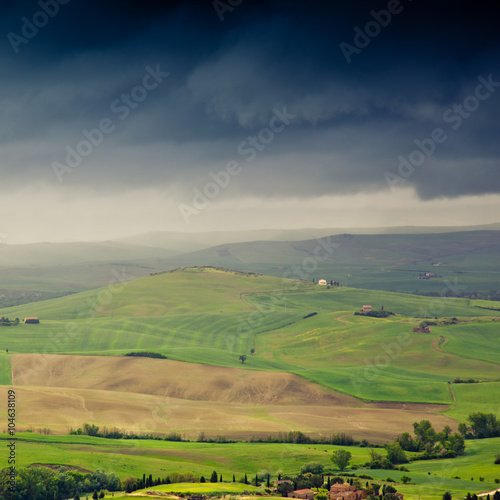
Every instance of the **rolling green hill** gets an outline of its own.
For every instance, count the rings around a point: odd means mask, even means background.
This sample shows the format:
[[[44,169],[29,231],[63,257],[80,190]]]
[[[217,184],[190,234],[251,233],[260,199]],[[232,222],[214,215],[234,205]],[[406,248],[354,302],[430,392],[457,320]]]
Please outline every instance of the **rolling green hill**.
[[[447,293],[464,293],[471,297],[498,299],[500,292],[492,294],[499,287],[500,233],[496,225],[490,225],[472,232],[466,228],[429,228],[407,227],[382,229],[309,229],[291,231],[279,230],[202,233],[151,233],[109,242],[42,243],[27,245],[0,244],[0,308],[58,297],[106,285],[125,269],[130,279],[143,277],[155,272],[181,266],[214,265],[278,276],[310,280],[324,278],[357,288],[439,295],[443,292],[445,280],[452,284]],[[319,259],[314,255],[320,242],[332,245],[332,252],[326,260]],[[435,272],[440,278],[419,280],[418,275],[426,272]]]
[[[149,490],[201,494],[216,490],[221,494],[249,492],[257,491],[256,487],[231,482],[232,474],[238,482],[247,474],[248,478],[269,473],[272,482],[280,475],[296,475],[304,464],[317,461],[324,466],[326,473],[335,476],[337,472],[329,458],[334,450],[345,449],[352,454],[351,464],[359,468],[369,460],[369,450],[365,447],[343,447],[328,445],[241,443],[226,444],[189,442],[184,443],[144,440],[114,440],[85,436],[48,436],[26,433],[18,435],[18,447],[25,452],[19,454],[19,467],[25,467],[35,463],[63,464],[91,471],[100,468],[115,472],[122,480],[131,475],[138,477],[150,473],[155,477],[163,477],[173,472],[192,473],[209,477],[214,469],[223,477],[224,483],[178,483],[151,488]],[[408,499],[441,500],[445,491],[450,491],[454,498],[464,498],[467,492],[478,493],[489,491],[497,487],[495,480],[499,478],[498,466],[493,464],[493,459],[498,450],[499,438],[467,442],[468,452],[465,456],[450,459],[412,462],[406,465],[409,471],[360,469],[347,471],[356,474],[368,474],[379,484],[391,484]],[[401,479],[404,475],[412,477],[411,484],[403,485]],[[2,433],[0,441],[8,441],[11,437]],[[388,476],[395,482],[387,483]],[[386,451],[378,450],[383,456]],[[265,484],[258,491],[263,492]],[[122,498],[116,494],[114,498]]]
[[[457,377],[494,381],[500,379],[499,360],[495,353],[496,335],[500,312],[475,305],[473,300],[423,297],[406,294],[334,287],[329,288],[311,284],[209,268],[188,268],[156,275],[83,293],[3,310],[2,315],[11,317],[39,316],[42,324],[5,327],[0,329],[0,342],[12,352],[39,352],[120,355],[132,350],[156,351],[172,359],[224,366],[241,366],[238,356],[256,349],[245,365],[249,369],[279,370],[294,373],[332,389],[368,400],[399,401],[425,403],[452,403],[447,382]],[[364,303],[396,313],[388,318],[373,318],[353,315]],[[439,318],[430,335],[409,333],[424,318],[435,318]]]
[[[419,296],[387,291],[328,286],[221,269],[189,267],[121,283],[119,279],[105,287],[54,299],[0,310],[1,317],[39,316],[41,323],[0,326],[0,349],[9,348],[9,354],[0,354],[0,383],[16,387],[20,431],[30,425],[60,429],[81,426],[86,421],[108,426],[152,432],[181,431],[193,439],[202,429],[212,435],[224,433],[243,437],[297,429],[317,436],[337,431],[344,420],[350,423],[349,433],[381,443],[410,428],[413,421],[428,418],[441,428],[446,422],[454,427],[475,410],[500,415],[500,361],[497,347],[500,312],[491,301]],[[142,474],[145,468],[157,475],[172,471],[193,471],[207,475],[216,466],[220,474],[295,471],[306,461],[319,460],[329,467],[330,446],[182,443],[101,439],[84,436],[38,436],[33,433],[19,435],[20,466],[38,462],[107,468],[123,476]],[[420,492],[427,498],[438,500],[447,489],[458,495],[492,488],[498,475],[492,461],[499,439],[468,443],[468,454],[450,461],[427,461],[408,464],[414,485],[397,486],[410,499]],[[131,351],[151,351],[166,355],[170,360],[119,357]],[[395,314],[379,318],[354,314],[367,304]],[[403,471],[369,470],[369,474],[380,482],[389,476],[400,482]],[[354,466],[367,462],[368,449],[351,447]],[[431,333],[412,332],[423,321],[430,325]],[[473,384],[452,384],[454,377],[477,379]],[[429,471],[437,483],[429,490]],[[193,390],[192,384],[205,384],[204,390]],[[180,371],[175,381],[168,371]],[[0,414],[6,420],[6,409],[2,404]],[[239,358],[242,353],[248,357],[243,365]],[[284,401],[276,401],[276,394],[282,394]]]
[[[211,248],[169,258],[165,262],[172,266],[201,265],[213,265],[259,272],[271,275],[316,280],[323,278],[340,282],[345,285],[363,288],[427,294],[431,293],[439,295],[443,289],[443,280],[453,283],[457,280],[460,292],[497,289],[500,278],[500,231],[488,230],[445,233],[356,235],[352,234],[341,234],[312,240],[296,241],[258,241],[220,245]],[[321,249],[320,242],[333,248],[331,253],[325,261],[315,257],[315,250],[319,248],[321,257],[326,254]],[[420,280],[418,275],[427,272],[435,273],[443,279]],[[307,260],[313,258],[315,263]]]

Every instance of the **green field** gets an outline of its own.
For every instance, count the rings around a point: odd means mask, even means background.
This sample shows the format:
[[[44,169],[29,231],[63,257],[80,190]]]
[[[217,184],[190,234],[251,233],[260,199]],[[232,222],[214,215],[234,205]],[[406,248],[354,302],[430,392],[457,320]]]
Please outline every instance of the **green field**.
[[[289,372],[319,385],[366,401],[447,404],[440,411],[462,423],[473,410],[500,414],[500,364],[497,341],[500,313],[495,302],[417,296],[403,293],[340,287],[321,287],[315,284],[220,270],[195,268],[169,272],[60,298],[3,309],[1,315],[22,320],[19,325],[0,328],[0,349],[10,349],[0,356],[0,382],[6,389],[11,383],[11,354],[27,353],[119,356],[131,351],[155,351],[175,360],[250,370]],[[161,476],[173,471],[210,475],[214,469],[225,478],[261,472],[296,474],[304,462],[319,461],[331,469],[330,456],[334,446],[247,443],[221,444],[128,440],[108,440],[78,436],[47,436],[21,432],[17,444],[19,467],[35,463],[71,465],[90,470],[100,467],[124,477],[146,473]],[[408,472],[375,470],[363,471],[378,480],[409,475],[414,485],[396,485],[406,498],[439,500],[447,489],[461,498],[467,493],[493,490],[500,475],[500,467],[492,464],[500,439],[467,442],[467,455],[455,459],[410,463]],[[99,391],[97,379],[93,390],[50,387],[44,394],[56,410],[69,393],[80,405],[112,405],[116,394],[126,401],[126,393]],[[289,410],[298,415],[309,410],[305,404],[264,416],[263,409],[252,405],[252,411],[291,430]],[[353,314],[366,304],[396,313],[386,318],[374,318]],[[368,449],[349,446],[355,467],[368,461]],[[178,410],[206,415],[210,400],[190,409],[175,402],[175,397],[170,403]],[[372,427],[380,427],[397,407],[388,410],[387,404]],[[413,333],[412,329],[424,320],[431,322],[431,333]],[[153,404],[138,388],[135,395],[147,409]],[[35,398],[37,387],[20,388],[19,394]],[[455,378],[473,378],[481,383],[469,384],[449,383]],[[38,316],[41,324],[23,324],[23,317]],[[228,385],[222,373],[214,382]],[[238,360],[241,354],[247,354],[245,365]],[[437,406],[426,411],[437,413]],[[90,422],[94,414],[88,410]]]
[[[434,234],[348,234],[342,231],[333,233],[331,237],[322,239],[323,243],[331,242],[333,251],[327,260],[316,261],[314,266],[308,267],[306,259],[313,257],[320,240],[316,239],[297,241],[250,241],[243,243],[230,243],[170,258],[165,261],[171,266],[202,265],[214,265],[263,273],[267,275],[297,277],[307,275],[306,279],[325,279],[338,281],[344,285],[358,288],[413,293],[433,293],[439,295],[446,286],[445,280],[452,283],[457,279],[461,291],[469,292],[475,290],[487,291],[498,288],[500,273],[498,265],[500,254],[500,231],[468,231]],[[419,281],[418,274],[432,271],[442,277]]]
[[[270,474],[273,481],[278,475],[297,474],[303,464],[316,460],[323,464],[327,473],[334,475],[338,472],[330,460],[332,451],[342,448],[352,452],[351,465],[360,466],[369,459],[368,448],[312,445],[240,443],[228,444],[187,443],[135,440],[108,440],[83,436],[46,436],[24,433],[17,436],[18,466],[25,466],[36,463],[73,465],[89,470],[100,468],[114,472],[122,479],[129,476],[142,477],[142,474],[151,474],[155,477],[164,477],[170,472],[191,472],[209,477],[214,469],[229,483],[205,484],[176,484],[154,487],[149,490],[182,492],[219,491],[225,494],[257,490],[252,486],[231,483],[233,473],[238,481],[246,473],[250,479],[256,474]],[[478,493],[492,490],[497,487],[495,479],[500,477],[500,466],[493,464],[494,457],[498,452],[500,438],[475,441],[467,441],[467,455],[453,459],[414,462],[406,465],[410,472],[362,469],[349,470],[350,473],[371,475],[376,482],[382,482],[389,477],[395,480],[397,489],[409,499],[425,498],[432,500],[439,500],[445,491],[450,491],[454,497],[464,497],[468,491]],[[402,485],[399,481],[403,475],[411,476],[413,485]],[[1,440],[11,439],[6,435],[0,435]]]
[[[367,400],[396,401],[424,403],[453,403],[447,383],[457,377],[493,382],[500,379],[500,359],[495,345],[500,312],[484,308],[489,302],[481,301],[479,308],[472,300],[424,297],[397,293],[334,287],[329,288],[270,277],[249,275],[210,269],[193,269],[161,274],[97,290],[3,310],[3,315],[10,317],[40,316],[40,325],[19,325],[1,329],[0,341],[12,354],[25,352],[122,355],[131,350],[143,350],[159,352],[172,359],[230,367],[241,366],[238,356],[255,348],[255,354],[242,366],[248,369],[288,371],[332,389]],[[432,327],[432,334],[413,334],[412,330],[424,318],[436,318],[440,325],[454,317],[460,323]],[[364,303],[396,313],[388,318],[372,318],[353,315]],[[457,407],[462,394],[457,392]]]
[[[11,385],[12,382],[11,377],[11,372],[10,359],[7,353],[0,353],[0,385]]]

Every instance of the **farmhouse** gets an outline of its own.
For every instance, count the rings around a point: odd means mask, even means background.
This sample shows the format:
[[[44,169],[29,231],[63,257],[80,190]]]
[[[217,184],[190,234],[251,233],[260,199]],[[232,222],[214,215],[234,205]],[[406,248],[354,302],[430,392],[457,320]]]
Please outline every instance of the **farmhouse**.
[[[301,490],[296,490],[292,492],[289,492],[287,496],[290,498],[304,499],[309,500],[313,500],[314,498],[314,493],[312,490],[308,489],[299,489]]]
[[[370,305],[363,305],[362,308],[362,312],[364,313],[371,312],[372,310],[372,306]]]
[[[421,274],[419,275],[419,279],[428,279],[432,278],[437,277],[437,274],[435,273],[427,272],[423,274]]]
[[[353,485],[336,483],[330,486],[330,490],[328,493],[328,498],[331,500],[361,500],[367,497],[367,493],[363,490],[359,490]]]
[[[28,317],[24,318],[24,323],[27,324],[38,324],[39,322],[39,318],[37,317]]]
[[[422,327],[415,327],[413,328],[413,332],[420,333],[431,333],[431,331],[430,327],[426,326],[427,327],[420,326]]]
[[[327,285],[327,281],[325,279],[321,279],[318,281],[318,285]]]

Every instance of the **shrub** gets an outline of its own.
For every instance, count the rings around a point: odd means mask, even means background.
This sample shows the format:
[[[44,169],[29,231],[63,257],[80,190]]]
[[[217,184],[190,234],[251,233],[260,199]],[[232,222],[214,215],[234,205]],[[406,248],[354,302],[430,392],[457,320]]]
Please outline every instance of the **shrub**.
[[[167,359],[167,357],[159,353],[151,352],[129,352],[131,353],[126,353],[125,356],[148,357],[151,358]]]

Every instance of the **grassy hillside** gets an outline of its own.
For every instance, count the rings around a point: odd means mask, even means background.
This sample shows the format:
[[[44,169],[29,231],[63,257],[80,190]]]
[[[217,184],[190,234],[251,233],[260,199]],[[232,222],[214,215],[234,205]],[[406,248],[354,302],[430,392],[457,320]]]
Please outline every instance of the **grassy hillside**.
[[[215,265],[281,276],[288,272],[291,277],[298,277],[297,268],[304,275],[303,265],[307,257],[314,258],[317,265],[313,270],[305,273],[311,279],[323,278],[340,282],[345,285],[371,289],[440,294],[443,288],[443,281],[438,279],[419,280],[417,275],[427,272],[434,272],[453,283],[457,277],[461,291],[497,289],[500,276],[498,264],[500,255],[500,231],[467,231],[460,232],[433,234],[339,234],[326,238],[298,241],[259,241],[223,244],[211,248],[174,257],[166,260],[171,266],[194,265]],[[333,252],[327,260],[319,261],[313,256],[320,240],[331,245]]]
[[[87,422],[141,432],[180,432],[193,439],[201,432],[245,438],[292,430],[325,436],[338,431],[384,443],[403,431],[410,431],[415,420],[430,419],[439,430],[447,423],[454,428],[473,411],[500,413],[500,360],[497,354],[497,336],[500,312],[491,301],[425,297],[393,292],[317,285],[212,268],[190,268],[159,274],[82,293],[1,310],[0,315],[11,317],[40,316],[41,323],[0,327],[0,349],[9,348],[9,354],[0,355],[0,383],[16,387],[19,429],[48,427],[59,433]],[[77,465],[86,469],[107,468],[123,477],[147,472],[157,476],[172,471],[190,471],[207,475],[215,468],[224,475],[270,471],[273,475],[296,472],[304,462],[317,460],[330,467],[331,446],[181,443],[150,441],[112,441],[80,436],[43,436],[20,433],[18,444],[20,466],[38,463]],[[494,489],[494,479],[500,476],[492,461],[499,439],[468,443],[468,455],[449,461],[410,463],[408,474],[416,485],[397,486],[408,498],[439,499],[447,489],[457,496]],[[396,314],[383,318],[354,315],[365,303]],[[116,357],[131,351],[152,351],[166,355],[169,360]],[[404,472],[375,470],[366,472],[380,481],[389,477],[399,481]],[[368,461],[368,449],[351,447],[354,466]],[[414,333],[412,329],[424,319],[431,324],[431,333]],[[449,384],[456,377],[480,380],[475,384]],[[6,423],[5,401],[0,401],[0,414]],[[240,354],[248,355],[244,365],[239,360]]]
[[[344,432],[358,439],[369,439],[374,442],[386,442],[402,432],[411,430],[413,421],[430,419],[437,428],[456,425],[454,421],[439,412],[444,409],[438,405],[378,403],[366,403],[307,381],[300,377],[280,371],[259,371],[157,359],[130,357],[18,354],[11,357],[13,380],[19,400],[18,426],[21,430],[35,424],[38,428],[48,427],[55,432],[66,432],[68,427],[80,427],[89,419],[98,426],[114,426],[139,432],[178,432],[195,440],[203,430],[208,436],[225,435],[232,438],[246,439],[295,430],[299,430],[315,437],[328,436],[335,432]],[[6,406],[0,399],[0,418],[6,417]],[[64,411],[54,415],[53,407],[65,407]]]
[[[296,475],[305,463],[316,461],[323,464],[327,472],[335,474],[330,458],[334,450],[345,448],[352,453],[351,465],[360,466],[369,460],[368,448],[308,445],[239,443],[231,444],[177,443],[157,441],[119,440],[108,440],[83,436],[44,436],[33,434],[19,434],[18,438],[19,466],[25,466],[36,463],[73,465],[88,470],[93,470],[97,467],[114,472],[122,479],[130,475],[141,477],[143,473],[162,477],[171,472],[191,472],[209,477],[214,469],[228,482],[234,473],[239,480],[246,473],[249,478],[258,473],[269,473],[273,481],[279,473]],[[465,456],[453,459],[415,462],[407,465],[409,472],[363,469],[349,470],[350,473],[369,474],[380,484],[386,484],[385,478],[389,477],[396,481],[393,485],[410,500],[421,498],[432,500],[440,500],[445,491],[451,491],[453,498],[464,498],[467,492],[478,493],[492,490],[497,487],[495,481],[500,475],[493,462],[499,443],[499,438],[467,442],[467,452]],[[197,483],[191,485],[179,483],[150,489],[179,492],[196,491],[207,486],[231,490],[236,487],[229,483],[201,485]],[[400,478],[404,475],[410,476],[413,484],[403,485]],[[11,439],[6,435],[0,435],[1,440]],[[247,486],[248,492],[254,488]]]
[[[188,265],[216,265],[277,276],[300,277],[309,280],[323,278],[358,288],[439,295],[443,289],[445,279],[454,284],[457,278],[458,291],[473,294],[475,289],[484,292],[498,288],[499,276],[500,238],[497,226],[491,225],[482,230],[470,231],[463,228],[391,228],[381,235],[381,228],[371,230],[353,229],[317,229],[290,231],[281,230],[201,233],[152,233],[110,242],[43,243],[28,245],[0,245],[0,308],[57,297],[106,285],[125,269],[130,279],[142,277],[161,270]],[[320,241],[332,244],[333,252],[327,260],[318,260],[314,255]],[[435,271],[443,279],[418,280],[418,274]],[[311,257],[316,263],[311,267]]]
[[[5,309],[3,314],[13,318],[29,315],[42,316],[46,319],[77,319],[91,315],[100,318],[156,317],[181,314],[246,312],[254,309],[241,298],[246,293],[268,292],[279,289],[293,289],[290,281],[277,278],[206,268],[191,268],[175,272],[167,272],[123,283],[118,282],[122,276],[119,272],[108,287],[57,299]],[[123,278],[131,277],[125,271]]]
[[[500,311],[488,309],[486,300],[478,308],[471,300],[432,298],[395,293],[334,287],[328,288],[306,283],[300,284],[278,278],[243,274],[215,269],[190,268],[161,274],[98,290],[4,310],[2,314],[11,317],[40,316],[40,325],[19,325],[0,329],[2,344],[14,353],[42,352],[120,355],[132,350],[156,351],[172,359],[231,367],[240,366],[239,354],[250,356],[243,367],[250,369],[288,371],[332,389],[369,400],[444,403],[453,403],[447,382],[457,377],[494,381],[500,379],[499,365],[495,347],[495,333]],[[363,304],[371,304],[397,314],[388,318],[372,318],[353,315]],[[459,323],[432,327],[432,334],[409,334],[422,318],[433,318],[439,314],[438,326],[454,321]]]
[[[11,376],[11,372],[10,357],[5,353],[0,353],[0,385],[11,385],[12,383]]]

